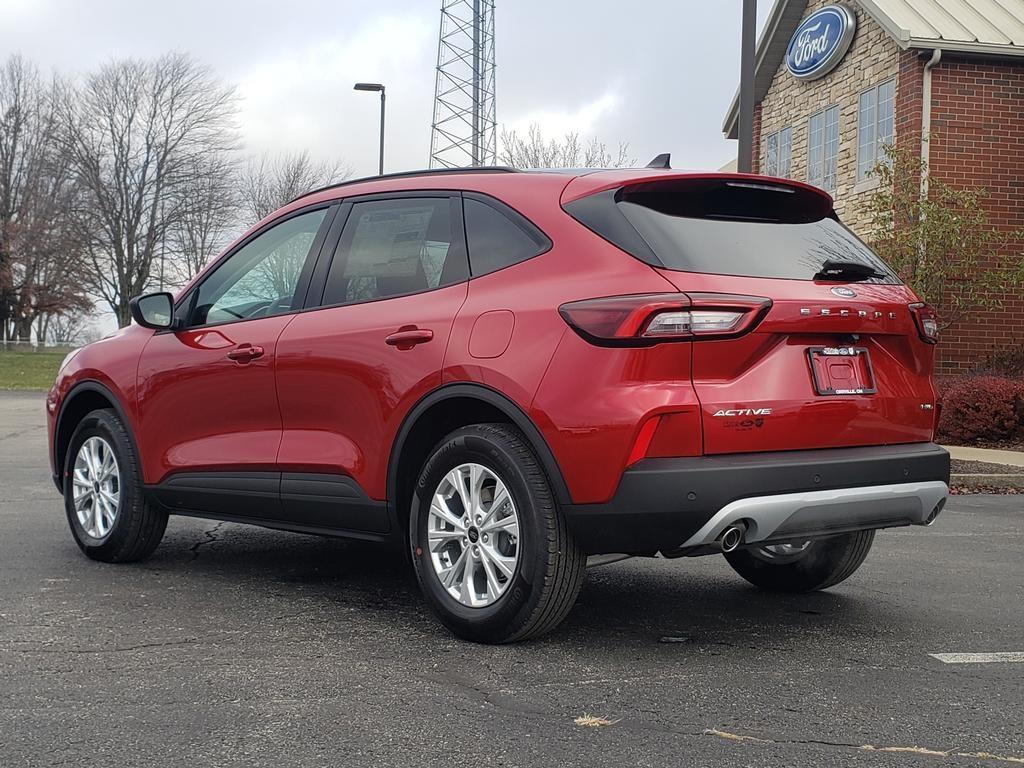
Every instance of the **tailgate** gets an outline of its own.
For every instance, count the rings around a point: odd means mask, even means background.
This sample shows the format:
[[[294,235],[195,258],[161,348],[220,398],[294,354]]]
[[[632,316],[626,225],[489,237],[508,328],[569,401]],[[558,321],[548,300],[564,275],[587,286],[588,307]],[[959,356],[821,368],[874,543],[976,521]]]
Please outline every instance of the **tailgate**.
[[[569,186],[562,206],[578,220],[656,270],[697,305],[737,315],[743,307],[772,305],[757,321],[735,333],[703,338],[693,333],[691,380],[701,405],[704,453],[717,454],[922,442],[931,440],[935,421],[935,396],[931,380],[937,327],[934,316],[868,246],[838,220],[829,197],[819,189],[793,181],[750,176],[676,174],[624,182],[605,179],[594,189]]]
[[[714,284],[716,291],[768,295],[774,300],[771,309],[754,331],[738,338],[692,344],[692,378],[701,406],[705,453],[711,454],[905,443],[931,440],[935,416],[935,394],[930,380],[933,346],[921,341],[909,306],[916,298],[902,285],[846,285],[854,297],[840,297],[833,293],[834,284],[774,280],[768,281],[726,276],[689,275],[661,269],[666,279],[693,292],[699,284]]]

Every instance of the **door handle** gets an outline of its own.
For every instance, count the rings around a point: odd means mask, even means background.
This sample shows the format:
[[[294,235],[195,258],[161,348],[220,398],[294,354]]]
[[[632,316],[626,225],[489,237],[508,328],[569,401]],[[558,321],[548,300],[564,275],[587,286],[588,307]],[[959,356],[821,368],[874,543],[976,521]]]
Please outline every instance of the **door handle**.
[[[240,345],[228,352],[227,357],[238,362],[247,362],[260,357],[265,353],[263,347],[246,343]]]
[[[433,332],[429,329],[422,329],[414,327],[403,327],[403,328],[387,336],[385,342],[389,345],[397,347],[400,350],[407,350],[412,349],[415,345],[428,342],[433,339]]]

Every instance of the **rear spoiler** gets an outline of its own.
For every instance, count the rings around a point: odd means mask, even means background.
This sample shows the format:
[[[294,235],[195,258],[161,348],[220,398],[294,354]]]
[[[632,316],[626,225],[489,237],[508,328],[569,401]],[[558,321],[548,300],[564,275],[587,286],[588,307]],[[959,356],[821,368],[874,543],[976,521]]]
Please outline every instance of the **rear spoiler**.
[[[796,180],[751,174],[662,170],[650,166],[644,169],[627,169],[603,171],[578,176],[572,179],[563,191],[560,202],[563,206],[578,199],[612,189],[661,181],[671,181],[678,182],[706,180],[728,180],[782,186],[815,194],[828,201],[830,208],[833,203],[832,197],[826,192],[817,187]]]

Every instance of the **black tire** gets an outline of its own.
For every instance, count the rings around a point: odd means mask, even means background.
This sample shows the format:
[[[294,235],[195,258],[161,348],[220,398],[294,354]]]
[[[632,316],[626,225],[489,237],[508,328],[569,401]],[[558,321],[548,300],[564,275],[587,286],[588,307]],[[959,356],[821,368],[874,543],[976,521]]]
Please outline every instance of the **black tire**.
[[[774,558],[753,548],[736,550],[724,556],[736,572],[749,582],[764,589],[779,592],[800,593],[822,590],[844,581],[856,571],[866,558],[874,539],[874,530],[868,530],[811,540],[806,549],[798,554],[782,558]]]
[[[412,502],[409,533],[415,572],[423,594],[440,621],[460,638],[483,643],[508,643],[536,637],[554,629],[572,609],[583,581],[586,559],[577,547],[556,504],[548,478],[525,438],[514,428],[505,424],[480,424],[461,428],[448,435],[431,453],[418,478]],[[443,587],[433,565],[427,542],[427,528],[432,494],[451,470],[464,463],[479,463],[500,477],[511,497],[519,517],[518,564],[503,593],[491,604],[481,608],[462,605]]]
[[[163,537],[168,518],[166,513],[147,501],[144,495],[141,471],[137,453],[125,426],[115,411],[107,409],[98,409],[87,414],[78,425],[70,441],[65,461],[64,488],[65,511],[73,537],[83,552],[92,559],[110,563],[139,561],[149,556],[155,549]],[[94,435],[102,438],[112,449],[117,462],[120,479],[117,511],[109,531],[99,539],[90,535],[79,520],[74,504],[72,475],[79,449],[86,440]]]

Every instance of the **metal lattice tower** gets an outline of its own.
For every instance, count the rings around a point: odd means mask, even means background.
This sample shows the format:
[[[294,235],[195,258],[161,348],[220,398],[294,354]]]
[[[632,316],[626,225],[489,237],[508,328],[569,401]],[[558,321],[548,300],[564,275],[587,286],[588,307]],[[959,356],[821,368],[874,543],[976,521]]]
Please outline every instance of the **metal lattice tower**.
[[[496,129],[495,95],[494,0],[442,0],[431,144],[430,168],[495,165],[496,161],[497,134]]]

